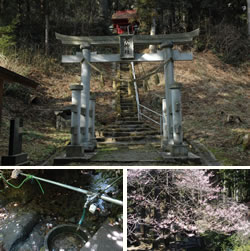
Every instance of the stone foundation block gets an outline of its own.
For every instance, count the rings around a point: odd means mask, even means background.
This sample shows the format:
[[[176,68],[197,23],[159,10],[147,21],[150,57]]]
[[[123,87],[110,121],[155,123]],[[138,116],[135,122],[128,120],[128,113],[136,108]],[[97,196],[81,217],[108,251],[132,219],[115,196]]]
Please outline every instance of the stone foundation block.
[[[20,153],[20,154],[5,156],[2,157],[2,166],[10,166],[27,165],[28,163],[28,154],[24,153]]]
[[[82,146],[72,145],[70,145],[66,147],[66,157],[80,157],[84,156],[84,147]]]
[[[172,156],[188,156],[188,147],[185,145],[169,145],[168,148],[169,149]]]

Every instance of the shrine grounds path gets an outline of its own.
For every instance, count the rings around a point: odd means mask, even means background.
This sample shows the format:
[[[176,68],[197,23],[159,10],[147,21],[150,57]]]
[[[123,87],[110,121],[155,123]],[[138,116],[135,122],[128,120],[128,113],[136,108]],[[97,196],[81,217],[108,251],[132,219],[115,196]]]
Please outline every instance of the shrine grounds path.
[[[108,147],[108,146],[96,149],[94,152],[90,153],[86,152],[82,161],[80,162],[74,161],[64,164],[71,166],[219,166],[220,164],[216,159],[212,153],[203,145],[197,142],[193,142],[190,146],[192,154],[201,158],[199,159],[193,158],[189,159],[181,158],[168,158],[166,152],[163,152],[158,144],[152,144],[135,145],[112,146]],[[44,165],[53,165],[54,158],[66,156],[64,150],[58,154],[53,156],[47,161],[42,164]]]

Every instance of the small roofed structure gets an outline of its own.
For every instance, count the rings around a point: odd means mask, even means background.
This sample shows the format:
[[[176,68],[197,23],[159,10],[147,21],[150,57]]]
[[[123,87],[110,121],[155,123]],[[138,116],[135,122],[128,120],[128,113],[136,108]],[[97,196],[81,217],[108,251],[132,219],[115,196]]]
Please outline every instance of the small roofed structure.
[[[139,25],[137,11],[135,10],[125,10],[123,11],[119,11],[115,12],[112,16],[112,21],[113,27],[116,31],[117,34],[125,34],[123,33],[131,34],[135,34],[135,33],[138,29]]]
[[[3,88],[4,82],[17,83],[18,83],[27,87],[35,89],[37,88],[39,84],[36,82],[32,80],[18,74],[14,72],[0,66],[0,129],[1,127],[2,110],[3,106]]]

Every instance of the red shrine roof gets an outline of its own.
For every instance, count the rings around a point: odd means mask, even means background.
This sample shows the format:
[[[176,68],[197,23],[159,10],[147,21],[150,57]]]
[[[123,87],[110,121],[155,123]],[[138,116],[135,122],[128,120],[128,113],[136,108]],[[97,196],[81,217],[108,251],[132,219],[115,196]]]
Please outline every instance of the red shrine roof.
[[[135,10],[126,10],[122,11],[119,11],[115,12],[112,16],[112,20],[119,19],[130,19],[137,18],[137,11]]]

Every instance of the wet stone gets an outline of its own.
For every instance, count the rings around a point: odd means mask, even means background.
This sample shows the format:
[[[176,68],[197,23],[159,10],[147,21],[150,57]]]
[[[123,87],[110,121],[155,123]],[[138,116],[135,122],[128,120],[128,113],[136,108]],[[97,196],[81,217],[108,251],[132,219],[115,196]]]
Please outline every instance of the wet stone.
[[[38,222],[38,215],[34,212],[25,212],[19,211],[21,212],[13,212],[9,213],[8,218],[4,220],[4,221],[0,226],[0,230],[2,238],[0,240],[0,246],[2,245],[3,249],[6,250],[15,250],[15,247],[20,243],[27,238],[34,227]]]
[[[42,225],[41,223],[37,225],[36,225],[30,234],[28,238],[24,241],[19,243],[15,248],[16,251],[30,250],[31,251],[38,251],[43,247],[44,241],[44,233],[40,230],[42,229]]]

